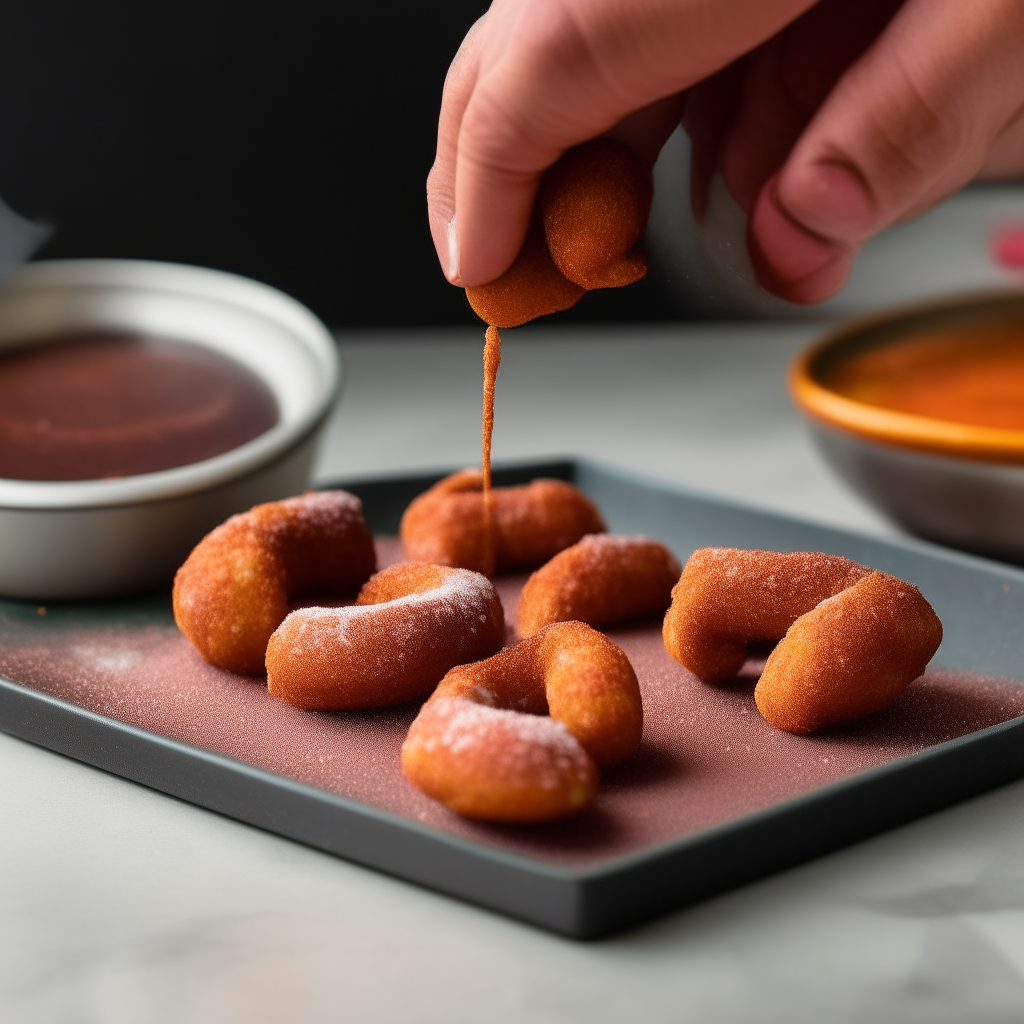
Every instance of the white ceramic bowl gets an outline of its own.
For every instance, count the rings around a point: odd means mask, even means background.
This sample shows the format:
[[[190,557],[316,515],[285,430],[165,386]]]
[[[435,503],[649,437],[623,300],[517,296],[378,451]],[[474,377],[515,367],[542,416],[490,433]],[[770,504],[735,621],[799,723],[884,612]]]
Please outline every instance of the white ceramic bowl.
[[[182,467],[121,478],[59,482],[0,479],[0,595],[47,601],[113,595],[167,584],[198,538],[231,514],[258,503],[301,492],[307,484],[321,428],[339,387],[340,369],[335,343],[325,326],[304,306],[275,289],[231,274],[189,266],[139,261],[76,260],[30,263],[0,291],[0,351],[70,331],[93,328],[132,331],[201,344],[245,365],[267,384],[278,402],[279,420],[267,433],[221,455]]]

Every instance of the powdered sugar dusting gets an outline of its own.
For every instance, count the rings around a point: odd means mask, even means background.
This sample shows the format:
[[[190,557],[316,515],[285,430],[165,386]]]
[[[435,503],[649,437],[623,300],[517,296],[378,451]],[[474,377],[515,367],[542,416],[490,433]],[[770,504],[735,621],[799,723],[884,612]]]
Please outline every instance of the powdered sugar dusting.
[[[283,508],[287,515],[265,520],[261,523],[262,528],[273,536],[297,529],[311,532],[343,529],[362,519],[362,502],[357,496],[345,491],[312,491],[302,495],[282,500],[277,504]]]
[[[144,655],[142,651],[115,647],[109,649],[92,644],[83,644],[73,650],[74,654],[85,664],[91,666],[95,671],[105,673],[121,673],[129,671],[143,661]]]
[[[575,562],[578,571],[585,573],[610,556],[622,556],[638,546],[652,544],[651,538],[640,535],[590,534],[581,539],[574,548]]]
[[[327,639],[341,645],[352,643],[361,626],[380,618],[383,606],[394,614],[388,615],[389,635],[394,637],[400,647],[403,640],[410,640],[414,633],[443,631],[451,628],[453,622],[471,621],[470,629],[475,631],[475,622],[487,622],[487,615],[480,610],[486,607],[493,592],[491,582],[479,574],[465,570],[456,569],[437,586],[429,590],[400,597],[382,604],[350,605],[339,607],[307,606],[291,612],[280,628],[281,633],[289,635],[295,642],[295,654],[301,655],[303,646],[321,644]]]
[[[465,699],[456,699],[445,702],[450,706],[444,730],[434,742],[454,753],[485,740],[492,734],[496,725],[518,743],[530,747],[542,747],[557,757],[572,759],[585,757],[583,749],[564,724],[547,716],[532,715],[488,706]]]
[[[508,782],[515,780],[553,791],[565,785],[566,780],[586,778],[590,770],[588,755],[563,723],[549,717],[496,708],[462,698],[446,698],[432,701],[416,724],[407,742],[434,756],[449,755],[464,762],[486,762],[488,776]]]

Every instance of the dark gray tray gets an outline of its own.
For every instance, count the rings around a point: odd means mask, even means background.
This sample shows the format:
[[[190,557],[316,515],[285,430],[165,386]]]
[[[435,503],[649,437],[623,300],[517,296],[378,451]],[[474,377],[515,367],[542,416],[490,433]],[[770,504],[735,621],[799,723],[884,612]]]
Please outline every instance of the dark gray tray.
[[[1024,775],[1024,718],[1018,718],[929,748],[715,828],[590,867],[569,868],[473,842],[393,814],[107,718],[0,679],[0,730],[198,805],[372,867],[574,937],[600,936],[827,852]],[[646,533],[667,542],[683,558],[696,547],[715,545],[833,552],[911,580],[925,593],[944,622],[946,633],[936,663],[987,675],[1024,678],[1024,647],[1019,638],[1024,615],[1024,570],[915,541],[879,540],[717,500],[581,460],[504,469],[495,476],[504,485],[544,475],[574,480],[599,504],[613,532]],[[368,482],[338,482],[363,497],[368,520],[376,533],[393,533],[405,504],[439,475]],[[145,618],[166,606],[166,594],[90,607],[89,615]],[[0,611],[24,615],[25,607],[0,601]]]

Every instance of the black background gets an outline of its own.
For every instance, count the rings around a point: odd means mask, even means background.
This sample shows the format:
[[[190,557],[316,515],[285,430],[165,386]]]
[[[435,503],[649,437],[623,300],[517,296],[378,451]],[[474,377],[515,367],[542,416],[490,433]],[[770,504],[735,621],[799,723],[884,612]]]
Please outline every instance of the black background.
[[[401,0],[270,3],[179,0],[173,5],[121,0],[0,0],[0,193],[18,212],[52,221],[57,231],[38,257],[135,257],[198,263],[250,275],[295,294],[334,326],[476,323],[461,291],[448,285],[439,271],[426,224],[424,179],[433,157],[437,114],[445,72],[466,30],[487,6],[482,0]],[[654,277],[632,288],[589,295],[562,320],[664,320],[674,311],[663,284]]]

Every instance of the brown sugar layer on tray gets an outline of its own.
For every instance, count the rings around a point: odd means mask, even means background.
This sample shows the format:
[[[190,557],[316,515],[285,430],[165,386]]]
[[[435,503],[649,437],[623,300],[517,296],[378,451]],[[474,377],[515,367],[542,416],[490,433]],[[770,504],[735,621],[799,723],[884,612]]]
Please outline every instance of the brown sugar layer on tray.
[[[482,474],[476,469],[465,469],[446,478],[416,498],[405,511],[400,526],[401,538],[409,558],[436,564],[457,566],[477,571],[505,571],[538,566],[585,535],[605,531],[605,525],[595,506],[581,491],[564,481],[539,479],[525,486],[493,488],[490,513],[484,503]]]
[[[663,545],[646,537],[595,534],[587,536],[555,556],[531,576],[524,586],[518,608],[517,625],[520,636],[529,636],[553,622],[576,620],[595,626],[610,625],[664,612],[671,602],[671,591],[683,570],[677,558]]]
[[[312,492],[282,501],[263,504],[229,519],[199,542],[176,574],[173,591],[174,617],[180,629],[207,662],[243,674],[262,674],[268,639],[289,612],[290,606],[304,595],[351,599],[376,568],[376,550],[358,498],[344,491]]]
[[[601,634],[580,622],[557,623],[483,662],[460,666],[447,674],[411,726],[402,751],[402,766],[408,778],[420,789],[465,817],[491,821],[520,822],[548,821],[574,814],[591,803],[598,786],[598,765],[618,765],[627,759],[640,743],[644,711],[636,675],[625,654]]]
[[[750,642],[781,641],[770,656],[754,694],[759,709],[770,723],[789,732],[808,733],[823,726],[849,721],[885,707],[922,672],[942,641],[942,626],[932,608],[913,585],[840,557],[817,552],[781,553],[705,547],[693,553],[673,591],[673,601],[664,621],[663,636],[666,648],[673,657],[705,682],[723,682],[735,677],[745,663]]]
[[[495,589],[485,576],[465,570],[421,563],[403,563],[381,570],[364,585],[354,606],[330,608],[308,607],[292,611],[272,636],[265,654],[269,692],[298,707],[321,710],[380,708],[427,696],[451,667],[484,658],[500,649],[505,635],[503,608]]]
[[[708,687],[666,653],[659,623],[608,628],[609,638],[627,654],[639,681],[644,706],[644,736],[635,754],[620,767],[605,770],[590,810],[541,826],[493,825],[460,817],[409,784],[401,768],[400,749],[418,709],[411,703],[361,712],[317,713],[302,710],[272,696],[266,687],[206,663],[182,636],[157,598],[103,607],[54,606],[42,617],[33,606],[0,602],[0,675],[15,683],[160,736],[212,752],[401,817],[459,839],[569,867],[593,866],[731,823],[747,814],[772,810],[784,802],[941,743],[1024,715],[1024,689],[1019,681],[931,667],[883,711],[850,724],[803,737],[772,728],[757,711],[752,690],[762,664],[749,663],[737,684]],[[496,584],[511,614],[523,580],[507,576]],[[379,564],[386,565],[403,557],[398,540],[378,541]]]

